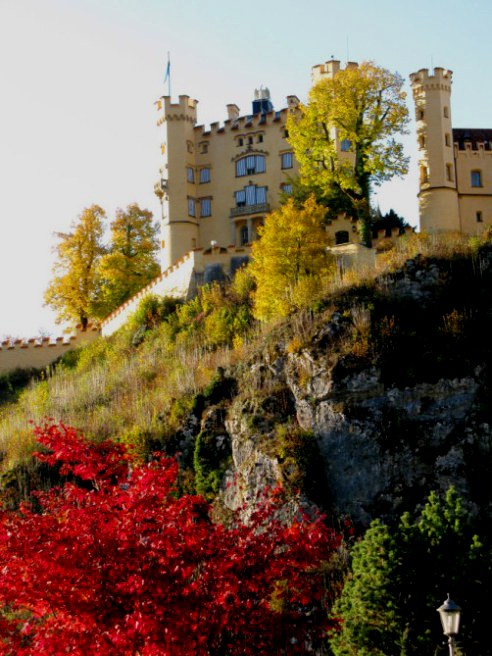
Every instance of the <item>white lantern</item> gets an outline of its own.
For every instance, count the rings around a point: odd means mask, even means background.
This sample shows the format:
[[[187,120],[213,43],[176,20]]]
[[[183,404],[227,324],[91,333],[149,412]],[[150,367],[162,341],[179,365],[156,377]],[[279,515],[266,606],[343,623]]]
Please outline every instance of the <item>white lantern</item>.
[[[446,601],[437,609],[439,613],[443,629],[444,634],[448,636],[454,636],[458,634],[459,630],[461,608],[456,603],[450,599],[449,593]]]

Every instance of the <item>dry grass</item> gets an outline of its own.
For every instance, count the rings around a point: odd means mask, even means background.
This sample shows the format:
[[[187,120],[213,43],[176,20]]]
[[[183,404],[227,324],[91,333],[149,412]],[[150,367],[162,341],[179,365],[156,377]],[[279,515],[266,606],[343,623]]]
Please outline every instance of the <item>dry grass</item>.
[[[34,447],[31,422],[40,423],[46,416],[76,426],[89,435],[99,439],[108,437],[128,441],[135,440],[140,447],[144,435],[159,439],[166,430],[166,423],[176,399],[191,398],[208,384],[219,366],[227,369],[251,358],[253,354],[278,341],[275,336],[286,338],[288,351],[296,353],[311,342],[319,316],[312,310],[307,309],[294,314],[287,324],[279,320],[266,324],[255,324],[250,332],[234,337],[234,347],[211,348],[204,333],[184,334],[174,338],[168,324],[163,324],[154,330],[138,348],[133,348],[127,333],[108,340],[99,340],[82,352],[75,367],[59,366],[51,369],[45,380],[32,384],[22,392],[17,402],[0,408],[0,455],[2,459],[0,472],[28,459]],[[376,275],[396,270],[407,260],[418,255],[443,258],[475,254],[478,245],[488,238],[471,240],[461,235],[432,235],[421,234],[401,237],[393,248],[379,255],[376,269],[346,271],[343,275],[338,271],[324,280],[322,306],[327,307],[331,295],[353,287],[373,285]],[[351,314],[353,329],[347,348],[367,351],[370,335],[370,311],[365,307],[354,307]],[[450,315],[443,318],[444,331],[456,331],[464,318]],[[313,293],[311,308],[321,302],[317,291],[307,289],[303,297],[305,301]],[[390,334],[395,330],[395,320],[392,316],[381,330]],[[273,378],[268,384],[275,387]]]

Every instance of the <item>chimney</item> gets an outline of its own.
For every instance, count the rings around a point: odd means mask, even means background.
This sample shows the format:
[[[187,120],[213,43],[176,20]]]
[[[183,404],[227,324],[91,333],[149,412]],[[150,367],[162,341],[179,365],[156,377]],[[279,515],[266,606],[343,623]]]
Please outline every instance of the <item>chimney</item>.
[[[236,104],[227,104],[226,109],[227,107],[227,111],[228,119],[230,120],[234,120],[238,118],[239,118],[240,109],[239,108]]]
[[[294,95],[290,95],[286,97],[287,103],[287,107],[290,109],[294,109],[298,107],[300,103],[300,101],[298,97]]]

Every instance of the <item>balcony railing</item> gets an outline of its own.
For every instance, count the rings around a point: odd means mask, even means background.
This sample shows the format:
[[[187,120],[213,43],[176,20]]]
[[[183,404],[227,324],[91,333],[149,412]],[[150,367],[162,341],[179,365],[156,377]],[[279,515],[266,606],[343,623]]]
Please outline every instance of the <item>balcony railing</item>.
[[[270,211],[270,207],[269,203],[259,203],[259,204],[239,206],[230,209],[230,218],[232,218],[260,213],[267,213]]]

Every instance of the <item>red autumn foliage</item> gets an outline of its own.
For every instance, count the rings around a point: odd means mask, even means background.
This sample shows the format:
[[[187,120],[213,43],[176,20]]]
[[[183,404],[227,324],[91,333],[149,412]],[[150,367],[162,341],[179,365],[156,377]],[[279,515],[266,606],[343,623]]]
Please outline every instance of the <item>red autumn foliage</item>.
[[[59,469],[68,478],[62,486],[36,494],[37,508],[24,503],[18,511],[0,511],[0,654],[15,656],[49,654],[136,656],[302,654],[321,643],[329,627],[322,569],[339,545],[339,536],[325,526],[321,518],[298,517],[289,527],[276,520],[274,513],[280,502],[275,495],[256,512],[250,524],[226,528],[209,520],[209,504],[201,496],[178,496],[175,487],[177,464],[172,459],[158,458],[148,464],[137,464],[123,447],[108,441],[95,446],[72,429],[54,424],[36,429],[37,439],[47,450],[37,458]]]

